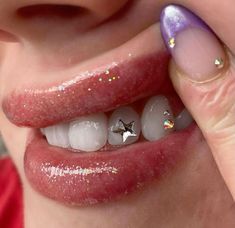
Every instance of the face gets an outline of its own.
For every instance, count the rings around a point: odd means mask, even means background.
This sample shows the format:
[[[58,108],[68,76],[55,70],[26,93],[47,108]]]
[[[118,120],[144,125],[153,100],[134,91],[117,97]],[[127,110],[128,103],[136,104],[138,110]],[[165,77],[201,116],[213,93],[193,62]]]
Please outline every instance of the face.
[[[1,132],[13,160],[19,172],[23,184],[26,227],[69,227],[133,227],[137,228],[148,227],[192,227],[234,227],[235,223],[233,201],[219,173],[203,136],[175,92],[168,76],[168,65],[170,57],[162,41],[159,25],[160,13],[163,7],[171,2],[164,0],[121,0],[112,2],[105,0],[70,0],[32,1],[0,0],[2,11],[0,15],[0,46],[1,52],[0,97],[1,107],[0,120]],[[173,2],[184,5],[199,15],[207,22],[213,24],[215,15],[207,13],[207,9],[216,11],[219,7],[219,1],[186,1],[182,0]]]

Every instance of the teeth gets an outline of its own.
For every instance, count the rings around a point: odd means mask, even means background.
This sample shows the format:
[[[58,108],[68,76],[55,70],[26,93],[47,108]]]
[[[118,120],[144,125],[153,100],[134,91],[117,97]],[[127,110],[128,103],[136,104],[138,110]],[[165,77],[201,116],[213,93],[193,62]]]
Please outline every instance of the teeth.
[[[142,126],[142,131],[143,135],[147,140],[152,141],[158,140],[173,131],[174,131],[174,126],[173,128],[165,129],[164,125],[164,121],[168,120],[170,121],[174,121],[174,118],[168,101],[166,97],[162,96],[157,96],[150,98],[150,99],[147,103],[144,109],[141,120]]]
[[[193,122],[193,118],[185,108],[176,118],[174,118],[168,99],[164,96],[155,96],[150,98],[144,108],[141,119],[140,118],[138,113],[130,106],[120,107],[113,112],[108,121],[106,115],[102,113],[90,115],[85,117],[81,117],[70,123],[64,124],[60,124],[41,129],[42,134],[46,136],[47,140],[50,145],[66,148],[71,148],[82,151],[91,152],[97,151],[104,147],[108,143],[113,146],[126,145],[134,143],[139,140],[141,132],[144,138],[149,141],[155,141],[169,134],[175,130],[181,130],[188,127]]]
[[[69,137],[70,144],[73,149],[76,149],[89,152],[100,150],[106,144],[107,140],[107,118],[105,114],[103,113],[99,113],[101,114],[95,114],[88,116],[79,118],[75,121],[70,124],[69,135],[68,133]]]
[[[125,145],[130,144],[135,142],[139,139],[141,128],[140,120],[139,115],[135,112],[133,108],[129,107],[121,107],[114,111],[110,118],[109,122],[108,131],[108,141],[110,145]],[[128,133],[127,131],[124,135],[123,131],[119,133],[115,133],[112,131],[116,131],[119,129],[120,131],[120,127],[123,127],[123,123],[128,124],[132,123],[133,121],[132,127],[131,125],[133,132],[128,136],[130,137],[125,138],[125,134],[129,134]]]
[[[66,148],[70,146],[69,141],[68,135],[69,125],[67,124],[60,124],[58,125],[57,125],[49,127],[42,129],[41,130],[41,131],[46,137],[49,144],[55,146]]]
[[[189,110],[184,109],[175,119],[175,126],[176,130],[181,130],[186,128],[194,121],[191,115],[188,111]]]

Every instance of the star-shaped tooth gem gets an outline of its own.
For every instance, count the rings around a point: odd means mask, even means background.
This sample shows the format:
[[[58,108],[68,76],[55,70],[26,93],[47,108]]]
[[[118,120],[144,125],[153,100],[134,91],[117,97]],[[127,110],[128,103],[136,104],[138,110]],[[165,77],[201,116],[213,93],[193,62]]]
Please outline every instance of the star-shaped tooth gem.
[[[124,144],[129,137],[133,137],[137,136],[136,132],[134,131],[134,127],[135,121],[133,121],[127,124],[125,123],[120,119],[118,123],[119,123],[119,125],[117,129],[111,131],[114,133],[120,134],[121,135],[123,139],[123,142]]]

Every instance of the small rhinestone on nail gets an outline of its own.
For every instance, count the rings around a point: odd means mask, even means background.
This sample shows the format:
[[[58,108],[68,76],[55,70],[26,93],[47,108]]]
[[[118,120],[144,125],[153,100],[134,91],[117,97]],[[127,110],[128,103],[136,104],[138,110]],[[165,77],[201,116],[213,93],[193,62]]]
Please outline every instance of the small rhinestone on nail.
[[[168,44],[170,48],[174,48],[176,44],[175,42],[175,38],[173,37],[169,39]]]
[[[221,58],[216,58],[214,63],[217,68],[220,69],[224,67],[224,60]]]
[[[174,128],[175,123],[174,122],[173,120],[167,119],[168,120],[164,120],[164,129],[166,130]]]

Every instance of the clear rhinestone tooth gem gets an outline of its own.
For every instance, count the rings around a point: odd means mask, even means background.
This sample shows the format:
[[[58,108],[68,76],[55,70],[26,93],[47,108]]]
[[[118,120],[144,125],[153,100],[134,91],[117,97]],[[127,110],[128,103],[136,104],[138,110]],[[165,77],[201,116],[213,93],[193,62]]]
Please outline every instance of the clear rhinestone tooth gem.
[[[164,112],[164,116],[170,116],[170,112],[167,110],[165,111]]]
[[[174,126],[175,124],[173,120],[170,120],[168,119],[164,121],[164,129],[166,130],[174,128]]]

